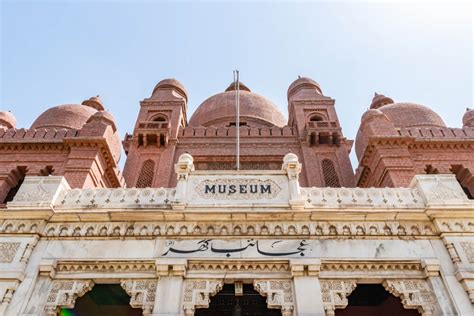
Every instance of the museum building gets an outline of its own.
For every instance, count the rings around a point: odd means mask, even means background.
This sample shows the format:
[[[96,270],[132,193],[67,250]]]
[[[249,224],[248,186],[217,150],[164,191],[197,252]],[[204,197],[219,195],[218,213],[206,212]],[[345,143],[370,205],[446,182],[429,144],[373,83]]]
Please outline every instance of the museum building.
[[[318,82],[301,76],[288,87],[288,120],[274,103],[240,83],[237,90],[235,83],[201,103],[188,120],[188,95],[184,86],[175,79],[163,79],[140,104],[134,130],[121,140],[113,117],[96,96],[77,104],[58,105],[45,111],[27,128],[17,127],[13,113],[0,111],[0,316],[112,315],[183,316],[254,316],[265,315],[332,316],[474,315],[474,110],[466,109],[461,128],[447,127],[441,117],[425,105],[396,101],[377,93],[362,118],[355,142],[345,137],[339,122],[333,98],[325,96]],[[353,146],[359,163],[354,173],[349,156]],[[240,169],[236,168],[236,133],[240,139]],[[122,149],[127,156],[122,173],[118,164]],[[236,119],[236,99],[240,105],[240,117]]]

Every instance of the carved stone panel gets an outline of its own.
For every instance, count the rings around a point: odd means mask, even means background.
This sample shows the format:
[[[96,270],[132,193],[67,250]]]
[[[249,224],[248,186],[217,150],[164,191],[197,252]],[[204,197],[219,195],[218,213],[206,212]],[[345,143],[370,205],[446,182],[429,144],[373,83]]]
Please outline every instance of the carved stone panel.
[[[291,280],[254,280],[254,286],[255,290],[259,292],[263,296],[267,297],[267,304],[268,308],[281,309],[283,316],[289,316],[293,315],[294,305],[293,289]]]
[[[198,308],[209,308],[210,297],[216,295],[223,287],[223,280],[193,280],[189,279],[185,281],[183,299],[183,308],[186,316],[190,316],[194,315],[195,309]]]
[[[474,263],[474,242],[462,242],[460,243],[462,248],[469,263]]]
[[[15,256],[21,244],[20,242],[0,242],[0,263],[9,263],[13,262]]]
[[[145,279],[143,280],[125,280],[121,281],[121,285],[124,290],[131,296],[130,305],[134,308],[139,308],[143,309],[143,315],[147,316],[151,314],[154,306],[157,284],[158,280],[154,279]]]
[[[427,281],[423,279],[404,279],[402,280],[384,280],[383,285],[387,291],[395,296],[400,297],[400,298],[405,309],[417,309],[423,316],[434,315],[434,308],[436,301],[434,294]]]
[[[56,316],[60,308],[73,308],[77,298],[82,296],[86,293],[91,290],[95,283],[91,280],[54,280],[51,286],[50,291],[47,297],[44,313],[47,316]]]

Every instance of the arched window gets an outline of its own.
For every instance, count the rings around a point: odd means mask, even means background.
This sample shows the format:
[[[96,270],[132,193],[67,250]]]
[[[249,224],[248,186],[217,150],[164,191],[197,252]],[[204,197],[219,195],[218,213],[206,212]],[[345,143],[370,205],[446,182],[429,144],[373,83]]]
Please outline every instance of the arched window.
[[[328,187],[340,187],[340,184],[337,173],[334,166],[333,162],[329,159],[324,159],[322,162],[322,168],[324,180],[325,185]]]
[[[325,120],[323,116],[322,118],[322,116],[318,114],[315,114],[311,116],[310,119],[311,122],[318,122],[323,121]]]
[[[168,121],[167,117],[166,117],[162,115],[159,115],[154,117],[153,116],[152,121],[157,122],[166,122]]]
[[[145,161],[142,166],[136,185],[137,188],[142,188],[151,187],[153,181],[154,175],[154,171],[155,165],[154,161],[150,159]]]

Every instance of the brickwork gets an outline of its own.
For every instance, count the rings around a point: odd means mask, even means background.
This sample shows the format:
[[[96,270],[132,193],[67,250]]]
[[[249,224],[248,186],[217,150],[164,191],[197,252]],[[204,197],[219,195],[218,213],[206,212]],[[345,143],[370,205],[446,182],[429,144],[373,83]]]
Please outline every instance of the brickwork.
[[[202,103],[195,112],[188,123],[186,119],[187,101],[183,86],[175,80],[168,79],[158,83],[151,96],[140,103],[140,109],[133,133],[125,138],[123,145],[128,156],[123,173],[128,185],[133,186],[137,183],[138,171],[145,160],[154,159],[157,165],[152,186],[173,187],[176,183],[176,177],[173,171],[173,166],[181,154],[188,153],[195,157],[198,168],[235,168],[236,135],[235,118],[235,91],[231,85],[226,91],[211,97]],[[326,158],[335,162],[334,167],[339,180],[339,186],[354,187],[354,177],[349,157],[352,141],[344,139],[332,99],[323,95],[318,84],[307,78],[300,78],[293,83],[288,91],[289,109],[289,119],[286,123],[276,106],[269,100],[252,92],[243,84],[240,102],[241,123],[240,132],[242,169],[252,168],[258,165],[270,166],[281,161],[284,155],[290,152],[297,154],[303,164],[303,171],[300,177],[300,184],[307,186],[324,186],[321,161]],[[151,120],[158,115],[165,117],[166,125],[157,125]],[[165,136],[165,144],[148,140],[153,140],[157,134]],[[316,114],[321,119],[317,122],[310,121]]]
[[[382,106],[374,106],[378,99],[382,99],[380,95],[376,95],[370,110],[363,115],[356,141],[356,151],[359,161],[359,166],[356,172],[357,185],[363,187],[381,187],[385,186],[394,187],[407,187],[415,174],[436,173],[445,174],[454,173],[468,194],[474,194],[474,179],[472,175],[474,171],[474,127],[470,125],[471,110],[467,111],[463,118],[464,124],[463,128],[452,128],[444,126],[444,122],[438,115],[428,108],[420,105],[408,103],[394,103],[390,98],[382,97],[388,99],[389,103],[385,102]]]

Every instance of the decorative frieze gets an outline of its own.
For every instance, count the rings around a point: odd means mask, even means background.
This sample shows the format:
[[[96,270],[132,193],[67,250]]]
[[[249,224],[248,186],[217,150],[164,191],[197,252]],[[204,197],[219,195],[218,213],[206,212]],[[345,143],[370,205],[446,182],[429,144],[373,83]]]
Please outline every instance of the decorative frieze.
[[[301,193],[306,201],[308,207],[338,208],[345,207],[383,208],[381,209],[394,208],[424,208],[424,203],[422,197],[417,189],[405,188],[327,188],[321,188],[313,187],[311,188],[301,188]]]
[[[322,294],[323,306],[327,316],[335,316],[335,309],[341,309],[345,308],[348,304],[347,296],[356,288],[356,280],[327,280],[321,279],[320,282]]]
[[[213,273],[231,273],[229,272],[238,273],[284,273],[290,271],[288,260],[280,261],[220,261],[194,261],[190,260],[188,264],[188,272]]]
[[[139,308],[143,309],[143,315],[146,316],[151,315],[154,305],[157,285],[158,279],[149,279],[137,280],[122,280],[121,283],[122,287],[131,298],[130,305],[134,308]]]
[[[116,273],[154,273],[156,269],[154,261],[137,261],[133,260],[127,261],[119,261],[109,260],[107,261],[60,261],[57,263],[56,272],[59,273],[107,273],[111,272]]]
[[[189,279],[185,280],[183,298],[183,307],[185,316],[190,316],[194,315],[195,309],[200,308],[208,308],[210,301],[210,297],[214,296],[222,289],[224,284],[222,280],[200,280]]]
[[[260,221],[250,222],[175,222],[87,222],[49,223],[39,234],[49,237],[110,237],[114,238],[129,237],[137,237],[142,238],[160,236],[276,236],[284,235],[301,236],[337,236],[343,238],[354,238],[370,236],[392,236],[396,237],[415,236],[437,236],[436,230],[430,222],[412,222],[390,221],[368,222],[328,221],[296,222],[285,221],[273,222],[264,222]],[[16,225],[9,226],[10,233],[14,233]],[[24,226],[30,225],[29,221],[24,221]],[[471,230],[474,231],[474,225]]]
[[[268,308],[273,309],[281,309],[283,316],[292,316],[294,308],[294,301],[292,281],[290,280],[254,280],[253,284],[256,291],[267,298],[267,304]]]
[[[91,280],[53,280],[51,286],[49,293],[46,300],[45,311],[45,316],[56,316],[58,313],[60,308],[73,308],[77,298],[83,296],[87,292],[91,290],[95,283]]]
[[[424,316],[428,316],[434,314],[436,300],[433,292],[428,282],[424,279],[401,279],[397,280],[385,280],[382,284],[387,291],[395,296],[400,298],[405,309],[416,309]]]

